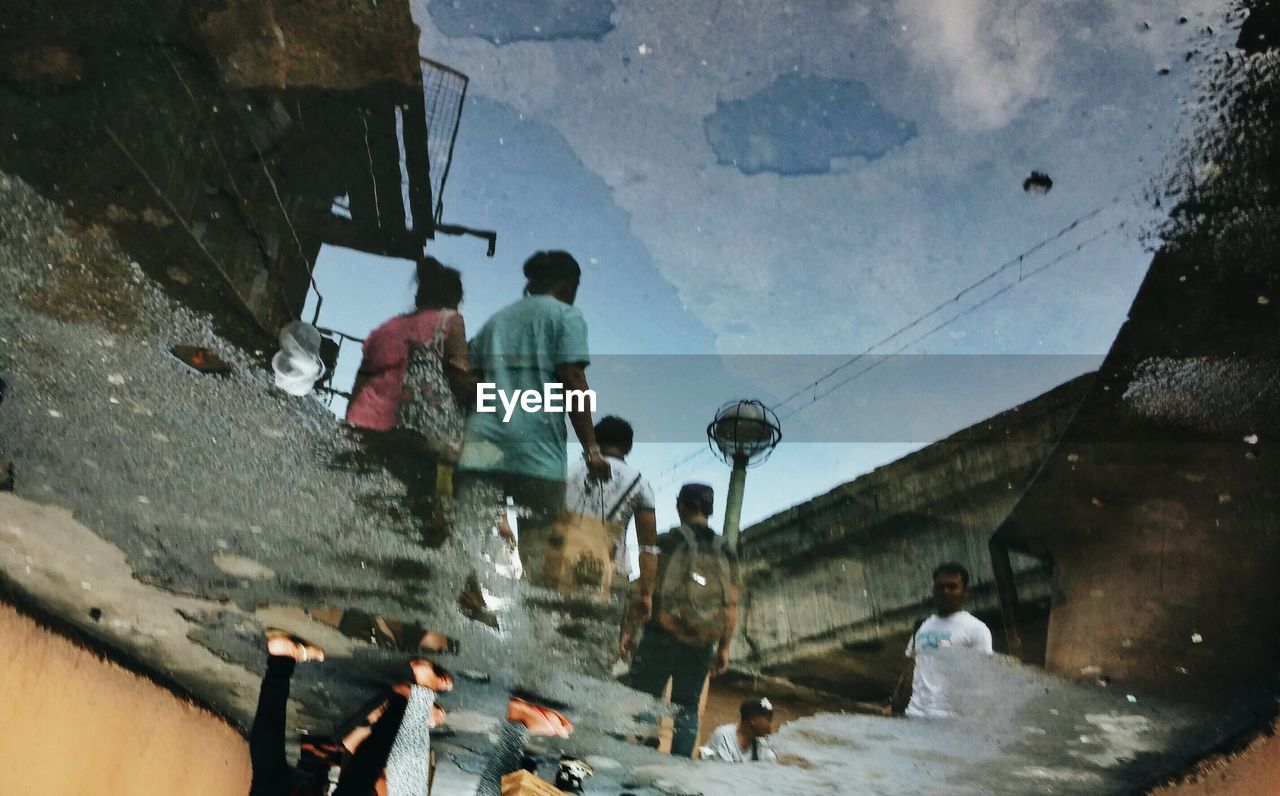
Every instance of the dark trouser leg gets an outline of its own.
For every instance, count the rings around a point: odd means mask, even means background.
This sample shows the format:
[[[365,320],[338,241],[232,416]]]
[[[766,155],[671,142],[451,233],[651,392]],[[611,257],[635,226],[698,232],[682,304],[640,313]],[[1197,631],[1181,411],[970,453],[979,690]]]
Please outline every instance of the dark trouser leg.
[[[630,687],[661,699],[671,675],[671,665],[669,651],[670,644],[661,639],[659,632],[646,627],[633,659],[629,676]]]
[[[267,670],[261,685],[257,709],[249,736],[252,777],[249,796],[285,796],[288,791],[288,766],[284,750],[285,740],[286,709],[290,690],[290,681],[297,662],[291,657],[269,656]]]
[[[344,765],[334,796],[367,796],[373,791],[376,782],[381,775],[405,714],[407,703],[404,697],[393,693],[388,699],[387,707],[373,727],[369,735],[359,746],[349,761]]]
[[[449,532],[444,521],[443,504],[437,492],[437,465],[440,457],[422,436],[412,431],[394,430],[386,432],[364,431],[367,449],[376,453],[381,464],[406,487],[405,506],[417,521],[424,542],[428,547],[437,548],[443,544]]]
[[[698,708],[703,684],[710,668],[711,649],[688,646],[677,641],[662,631],[647,627],[635,655],[630,676],[630,686],[660,699],[670,678],[672,687],[671,702],[678,707],[672,742],[672,755],[691,756],[696,742],[698,722]]]
[[[461,470],[456,473],[454,483],[455,507],[453,539],[464,555],[473,562],[473,567],[468,570],[448,569],[445,574],[466,578],[459,585],[459,606],[465,616],[498,628],[498,619],[487,607],[482,590],[482,584],[498,589],[497,579],[493,577],[493,565],[483,562],[486,555],[494,562],[501,560],[500,545],[506,544],[492,536],[492,528],[505,524],[506,493],[495,473]]]
[[[703,686],[710,668],[711,648],[684,647],[678,656],[678,661],[673,669],[671,701],[680,708],[675,720],[671,754],[676,756],[691,757],[696,745],[698,729],[698,710]]]
[[[334,464],[341,469],[356,472],[366,472],[371,466],[383,468],[406,487],[404,496],[391,492],[367,496],[374,510],[397,517],[405,510],[416,522],[424,544],[436,549],[444,544],[449,534],[447,502],[437,493],[437,464],[439,456],[420,434],[404,430],[379,431],[350,427],[347,434],[359,443],[359,451],[343,451],[334,456]]]
[[[558,561],[563,540],[555,540],[555,524],[564,509],[565,482],[528,476],[510,475],[505,480],[505,485],[517,508],[520,556],[526,579],[549,588],[557,588],[561,585],[557,576],[546,568],[550,561]]]
[[[534,526],[545,525],[555,521],[565,505],[565,482],[529,476],[511,476],[506,480],[510,494],[520,511],[521,521]]]
[[[485,769],[475,791],[476,796],[501,796],[501,778],[519,769],[525,742],[528,736],[528,729],[522,724],[506,720],[503,725],[497,745],[488,758]]]

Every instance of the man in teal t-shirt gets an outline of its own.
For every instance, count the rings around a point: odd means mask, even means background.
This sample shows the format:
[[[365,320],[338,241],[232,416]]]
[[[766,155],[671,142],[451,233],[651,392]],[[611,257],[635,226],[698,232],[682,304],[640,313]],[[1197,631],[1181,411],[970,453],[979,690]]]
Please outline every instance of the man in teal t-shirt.
[[[586,456],[589,472],[601,481],[610,479],[610,467],[596,443],[589,404],[564,400],[569,391],[588,391],[585,369],[589,361],[586,320],[573,305],[580,279],[580,266],[566,251],[537,252],[523,266],[528,281],[523,298],[494,314],[470,344],[473,367],[492,411],[472,411],[467,420],[465,440],[458,468],[458,500],[490,502],[512,496],[520,513],[521,533],[532,533],[550,524],[563,508],[567,459],[565,417],[567,413]],[[523,404],[509,411],[497,395],[509,398],[529,392],[545,397],[548,385],[560,385],[560,411],[528,410]]]
[[[527,391],[542,394],[547,384],[564,382],[557,373],[558,366],[586,366],[589,361],[586,322],[580,310],[547,294],[526,296],[495,314],[469,344],[473,366],[479,369],[478,380],[495,386],[485,390],[486,404],[495,411],[470,413],[467,423],[466,445],[459,468],[467,471],[498,472],[563,482],[566,474],[566,431],[563,412],[508,410],[496,394],[511,396]]]

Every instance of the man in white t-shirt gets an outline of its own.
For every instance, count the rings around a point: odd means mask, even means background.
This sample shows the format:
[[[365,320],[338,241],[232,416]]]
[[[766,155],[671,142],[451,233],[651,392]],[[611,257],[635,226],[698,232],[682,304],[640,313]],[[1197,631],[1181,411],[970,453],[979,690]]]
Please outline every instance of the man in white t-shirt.
[[[768,745],[766,739],[773,731],[773,706],[766,697],[743,702],[740,707],[740,722],[719,726],[699,750],[700,760],[739,763],[751,761],[768,762],[777,762],[777,755]]]
[[[913,718],[949,718],[957,716],[955,687],[948,676],[948,670],[955,666],[954,660],[949,663],[945,657],[960,649],[988,655],[993,653],[992,635],[987,625],[964,609],[968,596],[969,572],[962,564],[949,562],[938,566],[933,572],[935,613],[920,624],[910,638],[906,651],[909,663],[899,684],[899,692],[904,682],[911,681],[911,696],[904,715]],[[895,692],[893,704],[900,704],[901,693]]]
[[[596,442],[611,467],[613,475],[607,482],[590,478],[585,461],[571,466],[567,477],[565,507],[572,514],[597,519],[613,527],[617,541],[612,553],[613,576],[626,579],[630,572],[626,529],[634,518],[640,553],[640,580],[632,594],[631,606],[627,616],[636,622],[646,621],[651,611],[653,586],[656,569],[656,543],[657,537],[654,495],[650,485],[638,470],[624,461],[633,447],[633,429],[628,422],[615,416],[606,416],[595,425]]]

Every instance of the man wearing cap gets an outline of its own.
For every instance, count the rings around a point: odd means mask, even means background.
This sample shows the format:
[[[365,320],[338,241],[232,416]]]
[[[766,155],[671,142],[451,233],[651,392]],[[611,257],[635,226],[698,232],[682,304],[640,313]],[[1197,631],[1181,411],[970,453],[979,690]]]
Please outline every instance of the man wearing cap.
[[[672,755],[691,757],[696,745],[700,696],[707,676],[723,674],[728,669],[730,644],[736,625],[740,584],[737,555],[707,523],[714,506],[714,492],[708,484],[689,483],[682,486],[675,502],[681,525],[659,536],[652,552],[658,555],[651,618],[645,623],[641,640],[633,660],[630,676],[631,686],[660,698],[670,680],[672,703],[678,706],[671,748]],[[635,638],[626,627],[619,642],[625,652],[631,649]]]
[[[777,756],[767,743],[766,738],[773,732],[773,706],[767,698],[744,701],[740,707],[740,721],[736,724],[731,723],[720,726],[713,732],[706,745],[700,748],[699,755],[702,760],[712,760],[734,763],[741,763],[749,761],[777,762]]]

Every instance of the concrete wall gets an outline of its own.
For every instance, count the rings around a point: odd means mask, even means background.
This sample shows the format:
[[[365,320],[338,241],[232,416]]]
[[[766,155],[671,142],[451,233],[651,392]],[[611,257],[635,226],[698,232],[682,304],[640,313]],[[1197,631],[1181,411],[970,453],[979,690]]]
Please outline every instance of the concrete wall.
[[[9,795],[90,793],[96,796],[185,793],[198,793],[210,796],[244,796],[249,786],[248,750],[240,733],[215,716],[180,699],[167,690],[96,655],[41,626],[5,604],[0,606],[0,715],[5,717],[0,733],[0,771],[4,771],[2,791]]]
[[[1158,252],[1121,332],[1077,418],[1033,486],[997,535],[1012,547],[1053,558],[1055,570],[1046,662],[1049,669],[1069,677],[1106,678],[1183,700],[1201,700],[1223,717],[1273,702],[1280,645],[1280,463],[1271,446],[1280,429],[1280,373],[1272,357],[1280,341],[1280,316],[1265,297],[1280,294],[1280,274],[1247,269],[1248,249],[1239,258],[1214,260],[1200,244]],[[1186,274],[1201,274],[1190,288]]]
[[[1277,490],[1269,485],[1239,496],[1225,483],[1246,479],[1217,446],[1185,445],[1158,451],[1163,466],[1206,480],[1197,484],[1184,482],[1179,494],[1121,497],[1105,474],[1127,460],[1138,483],[1151,488],[1166,480],[1151,471],[1139,482],[1137,461],[1157,455],[1156,450],[1109,451],[1105,473],[1072,482],[1075,507],[1052,501],[1062,512],[1064,533],[1053,542],[1055,598],[1051,613],[1046,658],[1048,668],[1068,676],[1102,676],[1183,696],[1186,692],[1221,689],[1250,682],[1261,686],[1275,675],[1279,593],[1274,574],[1280,562],[1280,543],[1273,525]],[[1267,503],[1270,521],[1247,517]],[[1097,447],[1085,447],[1081,457],[1100,454]],[[1204,468],[1213,462],[1212,478]]]
[[[995,608],[988,539],[1016,504],[1025,487],[1070,420],[1092,377],[1086,374],[1038,398],[746,529],[742,550],[748,597],[742,624],[744,640],[739,656],[765,668],[902,633],[928,612],[931,567],[945,560],[959,560],[972,570],[975,611]],[[1040,562],[1020,556],[1014,566],[1030,586]]]

